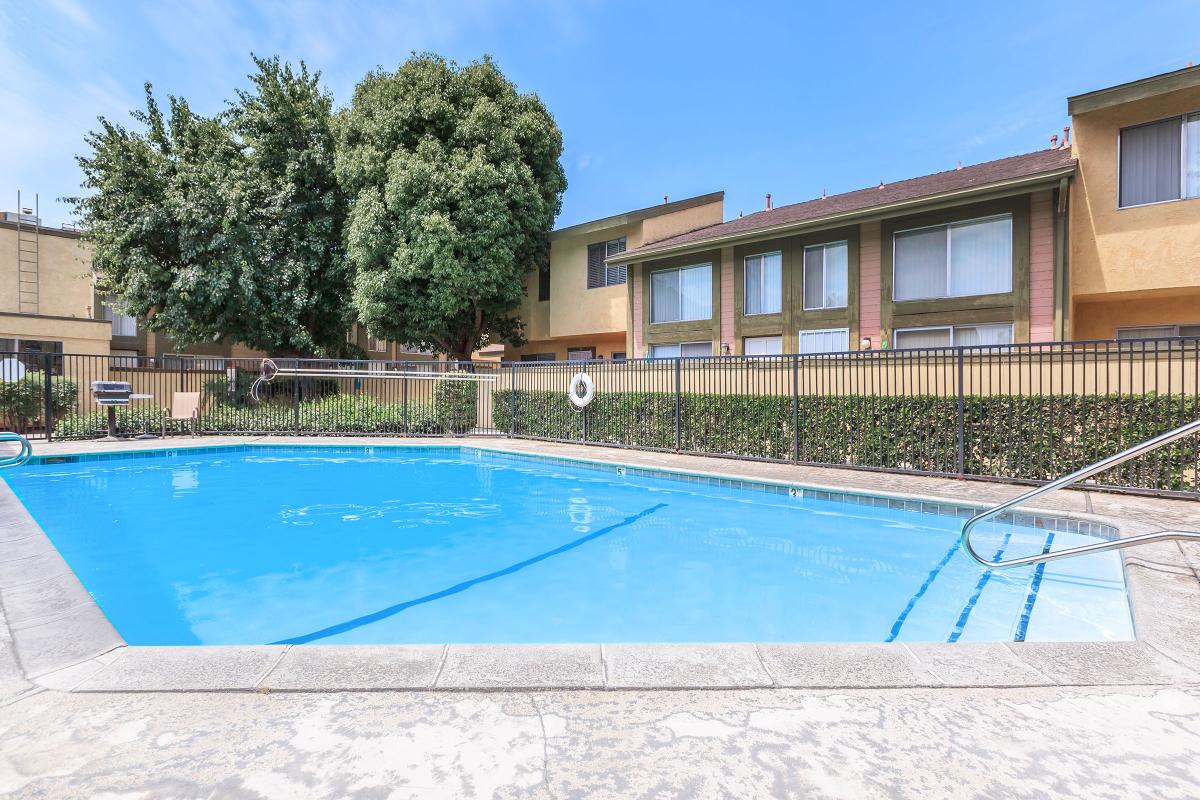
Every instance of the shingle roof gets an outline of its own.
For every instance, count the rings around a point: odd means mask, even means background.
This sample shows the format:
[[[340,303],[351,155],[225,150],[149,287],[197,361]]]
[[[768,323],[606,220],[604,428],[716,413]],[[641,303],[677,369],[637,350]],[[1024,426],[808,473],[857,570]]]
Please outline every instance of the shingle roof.
[[[1073,167],[1075,162],[1069,147],[1039,151],[959,168],[871,188],[862,189],[758,212],[729,221],[647,244],[642,247],[621,254],[621,259],[715,239],[816,220],[826,217],[869,210],[878,207],[986,186],[1007,181],[1032,177]]]

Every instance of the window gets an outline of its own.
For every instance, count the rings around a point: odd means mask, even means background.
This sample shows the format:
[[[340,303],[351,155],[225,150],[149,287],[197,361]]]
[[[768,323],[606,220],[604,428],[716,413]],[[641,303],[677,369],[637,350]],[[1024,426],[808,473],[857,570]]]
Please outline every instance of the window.
[[[936,348],[941,347],[967,347],[1011,344],[1013,340],[1013,327],[1011,323],[994,324],[942,326],[923,328],[899,329],[894,332],[894,349]]]
[[[1200,112],[1121,129],[1119,136],[1119,207],[1127,207],[1200,196]]]
[[[385,340],[374,337],[368,334],[367,339],[367,351],[372,352],[382,353],[387,351],[387,345]]]
[[[652,358],[681,358],[704,357],[712,355],[712,346],[710,342],[692,342],[688,343],[666,344],[652,345],[650,354]]]
[[[1200,336],[1200,324],[1173,324],[1169,325],[1128,327],[1117,327],[1116,332],[1116,340],[1128,340],[1175,337],[1191,337]]]
[[[627,360],[627,356],[626,352],[622,351],[616,351],[612,353],[611,358],[613,362],[624,362]]]
[[[710,319],[712,315],[712,296],[711,263],[676,269],[661,270],[651,273],[651,323],[659,323]]]
[[[627,265],[606,265],[605,259],[625,252],[627,247],[625,236],[605,242],[588,245],[587,260],[587,288],[590,289],[616,285],[625,284],[627,279]]]
[[[778,355],[782,354],[782,336],[762,336],[760,337],[746,337],[743,341],[743,354],[749,356],[774,355]]]
[[[745,257],[744,265],[744,315],[780,313],[782,306],[782,257],[780,252]]]
[[[568,361],[587,361],[595,358],[595,347],[588,347],[586,348],[569,348],[567,351],[567,357]]]
[[[115,349],[111,350],[109,363],[110,369],[136,369],[139,365],[139,355],[137,351]]]
[[[550,300],[550,270],[549,265],[542,265],[538,271],[538,302]]]
[[[804,308],[808,310],[828,308],[842,308],[847,306],[848,290],[848,244],[844,242],[806,247],[804,251]]]
[[[845,352],[849,350],[849,335],[848,328],[834,328],[830,329],[800,330],[798,340],[800,354],[812,354]]]
[[[552,362],[556,360],[554,353],[540,353],[536,354],[525,354],[520,356],[520,362]]]
[[[894,280],[893,297],[896,301],[943,298],[1011,292],[1012,254],[1012,215],[996,217],[898,232],[894,236],[893,265]]]
[[[119,313],[112,307],[117,299],[109,297],[102,303],[102,314],[104,319],[112,322],[112,336],[133,337],[137,335],[137,321],[135,317]]]

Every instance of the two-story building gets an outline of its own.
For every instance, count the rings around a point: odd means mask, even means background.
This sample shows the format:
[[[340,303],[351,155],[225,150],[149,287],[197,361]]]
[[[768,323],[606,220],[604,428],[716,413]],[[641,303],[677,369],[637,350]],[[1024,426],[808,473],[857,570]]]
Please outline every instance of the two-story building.
[[[1075,133],[1074,152],[1079,164],[1072,191],[1070,221],[1071,338],[1084,339],[1140,338],[1200,334],[1200,67],[1188,68],[1072,97],[1067,102]]]
[[[631,249],[623,255],[630,272],[633,352],[640,356],[813,353],[884,347],[904,348],[1006,343],[1061,338],[1065,250],[1064,199],[1076,165],[1069,148],[1060,147],[766,210]]]

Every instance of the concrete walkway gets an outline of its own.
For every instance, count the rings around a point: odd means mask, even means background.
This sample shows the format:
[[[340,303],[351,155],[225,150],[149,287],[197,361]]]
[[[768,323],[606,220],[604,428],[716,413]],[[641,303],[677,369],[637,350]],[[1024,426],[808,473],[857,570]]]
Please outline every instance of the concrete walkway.
[[[1196,798],[1200,793],[1200,687],[1111,689],[923,690],[476,693],[218,694],[205,693],[84,695],[41,691],[0,707],[0,795],[8,797],[253,798],[761,798]]]

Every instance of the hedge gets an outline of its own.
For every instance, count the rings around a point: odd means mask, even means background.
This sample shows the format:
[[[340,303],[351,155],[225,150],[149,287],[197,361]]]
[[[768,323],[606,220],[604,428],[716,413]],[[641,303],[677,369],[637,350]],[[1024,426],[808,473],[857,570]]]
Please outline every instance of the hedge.
[[[1043,480],[1058,477],[1200,416],[1197,398],[1148,394],[1144,395],[966,396],[963,410],[964,474]],[[797,410],[800,423],[799,457],[802,462],[957,473],[957,398],[928,396],[891,397],[854,395],[846,396],[801,396]],[[680,451],[784,460],[793,459],[793,402],[790,396],[684,394],[680,396]],[[667,449],[675,449],[675,395],[671,393],[599,393],[586,411],[587,441]],[[517,391],[517,424],[512,427],[513,391],[497,390],[493,397],[493,423],[498,430],[536,438],[584,440],[585,414],[574,412],[564,392]],[[1200,491],[1200,440],[1193,438],[1117,468],[1103,480],[1116,484],[1191,491]]]
[[[335,395],[299,403],[300,433],[398,434],[405,433],[424,435],[461,434],[475,427],[475,384],[465,384],[471,389],[469,402],[456,400],[454,392],[434,393],[434,403],[408,403],[406,428],[405,405],[382,403],[369,396]],[[288,433],[296,430],[296,410],[292,403],[275,402],[249,406],[220,403],[212,405],[199,419],[199,431],[209,433]],[[107,429],[106,410],[100,409],[62,418],[54,428],[54,437],[62,439],[87,439],[102,435]],[[125,435],[145,432],[148,423],[152,432],[160,432],[163,409],[155,406],[135,406],[117,408],[117,434]],[[191,429],[189,423],[181,421],[168,425],[169,432],[184,433]]]
[[[44,414],[45,394],[44,372],[31,370],[15,381],[0,381],[0,424],[6,430],[27,431],[34,420],[41,420]],[[54,418],[62,416],[74,405],[77,395],[77,383],[71,379],[59,376],[52,376],[50,389],[51,413]]]

